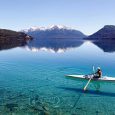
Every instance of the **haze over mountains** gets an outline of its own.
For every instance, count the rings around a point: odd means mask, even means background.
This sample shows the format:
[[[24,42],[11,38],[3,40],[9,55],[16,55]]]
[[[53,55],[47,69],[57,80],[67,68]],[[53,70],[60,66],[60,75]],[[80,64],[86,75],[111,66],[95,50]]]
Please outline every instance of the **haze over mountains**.
[[[22,32],[28,33],[26,34],[33,36],[31,37],[40,38],[72,38],[70,39],[75,38],[79,38],[80,39],[86,37],[86,35],[79,31],[65,26],[59,25],[52,25],[54,26],[46,27],[33,27],[29,29],[22,30]]]

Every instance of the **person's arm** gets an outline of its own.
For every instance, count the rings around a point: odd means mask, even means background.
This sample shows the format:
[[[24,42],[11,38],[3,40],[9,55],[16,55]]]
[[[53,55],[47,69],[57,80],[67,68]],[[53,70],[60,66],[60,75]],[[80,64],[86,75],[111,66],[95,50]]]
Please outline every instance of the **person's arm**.
[[[102,72],[100,70],[99,72],[99,77],[103,76],[102,75]]]

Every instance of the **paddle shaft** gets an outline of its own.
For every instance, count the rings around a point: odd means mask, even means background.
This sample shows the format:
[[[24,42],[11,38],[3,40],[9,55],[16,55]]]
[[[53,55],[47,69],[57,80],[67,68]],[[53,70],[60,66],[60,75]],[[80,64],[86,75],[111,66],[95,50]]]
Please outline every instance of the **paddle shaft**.
[[[92,76],[87,83],[84,88],[84,92],[85,91],[90,82],[92,78]],[[95,74],[95,69],[93,65],[93,71]]]
[[[90,82],[92,78],[91,77],[84,88],[84,92],[85,91]]]

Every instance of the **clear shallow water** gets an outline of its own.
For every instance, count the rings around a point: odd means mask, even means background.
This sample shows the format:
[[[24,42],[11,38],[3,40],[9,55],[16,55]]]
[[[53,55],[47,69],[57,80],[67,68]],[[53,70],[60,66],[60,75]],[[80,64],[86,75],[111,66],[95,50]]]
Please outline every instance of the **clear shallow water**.
[[[99,83],[91,82],[88,87],[88,89],[84,94],[83,89],[84,85],[85,87],[86,82],[75,80],[68,79],[63,75],[70,74],[87,74],[92,73],[92,66],[94,65],[95,67],[100,66],[103,71],[103,75],[115,76],[115,70],[114,72],[115,64],[115,53],[104,52],[104,51],[94,44],[90,42],[84,42],[81,46],[72,48],[64,49],[65,52],[59,53],[51,53],[51,49],[47,51],[42,49],[37,50],[38,52],[27,51],[25,48],[16,48],[9,50],[4,50],[0,52],[0,110],[0,114],[3,115],[10,115],[8,114],[17,115],[74,115],[115,115],[115,83]]]

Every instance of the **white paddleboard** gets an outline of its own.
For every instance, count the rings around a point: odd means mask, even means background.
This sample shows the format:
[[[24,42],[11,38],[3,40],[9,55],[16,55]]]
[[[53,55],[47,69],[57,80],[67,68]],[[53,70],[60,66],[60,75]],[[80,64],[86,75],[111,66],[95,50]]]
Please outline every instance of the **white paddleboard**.
[[[115,82],[115,77],[102,76],[101,78],[93,78],[93,75],[66,75],[66,77],[78,79],[83,79],[88,80],[92,77],[93,82],[94,81],[98,81],[111,82]]]

